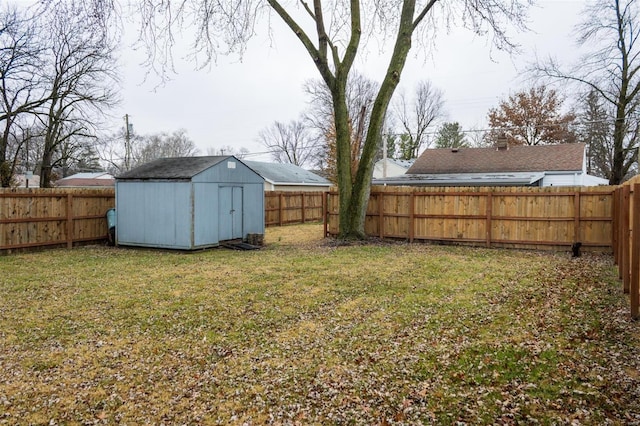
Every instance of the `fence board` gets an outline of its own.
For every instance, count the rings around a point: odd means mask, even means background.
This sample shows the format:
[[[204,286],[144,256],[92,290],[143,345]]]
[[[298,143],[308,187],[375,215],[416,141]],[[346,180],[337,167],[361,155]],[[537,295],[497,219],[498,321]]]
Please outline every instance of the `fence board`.
[[[107,234],[105,212],[115,206],[114,189],[6,189],[0,191],[0,250],[23,249],[25,248],[64,245],[72,247],[73,243],[104,240]]]
[[[365,221],[365,232],[369,235],[416,240],[470,243],[491,246],[550,249],[566,248],[579,241],[587,248],[605,250],[611,249],[612,241],[613,187],[582,188],[578,187],[528,188],[519,187],[507,188],[482,187],[453,188],[373,187]],[[328,195],[326,215],[328,222],[326,226],[327,235],[338,235],[338,194],[331,191]]]
[[[289,224],[322,221],[324,212],[323,204],[324,192],[277,192],[265,192],[265,226],[279,226]]]

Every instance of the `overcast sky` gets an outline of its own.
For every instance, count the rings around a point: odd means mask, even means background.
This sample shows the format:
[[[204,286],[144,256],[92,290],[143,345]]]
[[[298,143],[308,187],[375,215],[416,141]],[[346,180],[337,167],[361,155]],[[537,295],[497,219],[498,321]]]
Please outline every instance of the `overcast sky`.
[[[204,156],[210,147],[216,149],[223,146],[246,147],[252,154],[266,151],[257,139],[259,131],[275,121],[289,121],[297,118],[307,106],[302,86],[305,81],[319,77],[316,69],[296,38],[285,28],[276,28],[274,41],[260,36],[252,41],[243,60],[222,58],[209,70],[196,71],[194,64],[177,60],[176,72],[166,84],[157,88],[158,79],[152,76],[145,79],[146,69],[141,65],[143,54],[125,46],[123,50],[122,71],[123,78],[122,105],[113,113],[114,127],[124,126],[123,116],[128,113],[136,134],[147,134],[184,128]],[[411,55],[399,84],[409,95],[417,80],[428,79],[445,93],[448,121],[459,121],[464,129],[485,128],[487,111],[509,94],[527,87],[530,83],[522,78],[522,71],[535,57],[553,55],[570,62],[577,59],[573,30],[584,4],[584,0],[542,0],[530,13],[530,32],[522,34],[512,32],[513,39],[521,45],[522,55],[512,57],[502,52],[491,50],[489,41],[467,30],[453,28],[450,34],[440,34],[431,57]],[[380,80],[386,65],[371,51],[357,62],[357,69],[370,78]],[[269,155],[254,155],[250,159],[268,161]]]

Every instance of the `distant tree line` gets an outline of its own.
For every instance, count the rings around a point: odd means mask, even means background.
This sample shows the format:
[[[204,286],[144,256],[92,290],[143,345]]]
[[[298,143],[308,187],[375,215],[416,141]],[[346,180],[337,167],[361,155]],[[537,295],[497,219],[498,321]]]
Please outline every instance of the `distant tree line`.
[[[535,145],[582,142],[587,145],[587,173],[609,179],[613,176],[615,147],[613,134],[615,119],[603,99],[595,89],[579,95],[572,105],[567,106],[566,97],[555,88],[540,83],[509,95],[487,112],[488,129],[463,129],[459,122],[447,120],[446,104],[443,93],[428,81],[421,81],[411,97],[400,91],[388,113],[377,157],[382,158],[384,148],[388,158],[407,160],[414,159],[426,148],[454,148],[494,146],[501,138],[509,145]],[[259,133],[259,139],[277,161],[321,170],[331,177],[335,176],[335,134],[331,113],[330,100],[317,81],[306,82],[305,91],[309,96],[310,108],[297,119],[286,123],[276,122]],[[361,143],[366,134],[362,133],[366,126],[370,95],[377,87],[376,83],[359,74],[354,74],[348,85],[348,104],[350,116],[352,167],[357,168]],[[630,155],[624,170],[625,178],[637,173],[637,158]],[[636,132],[628,132],[625,145],[629,150],[637,145]],[[633,117],[627,117],[629,125],[638,126]]]
[[[640,134],[640,48],[637,42],[640,32],[640,0],[588,2],[576,34],[577,42],[586,47],[588,51],[575,67],[568,67],[551,58],[532,65],[529,73],[538,80],[531,86],[511,93],[487,113],[488,129],[463,129],[457,121],[449,121],[443,92],[428,81],[421,81],[410,95],[398,90],[385,117],[384,130],[380,136],[377,158],[381,157],[386,145],[386,156],[402,160],[416,158],[424,149],[473,146],[490,146],[502,139],[511,145],[532,145],[581,142],[587,145],[587,173],[608,178],[611,184],[618,184],[638,173],[638,138]],[[331,176],[336,176],[335,135],[330,96],[320,81],[307,83],[305,90],[310,96],[310,107],[300,118],[289,123],[277,123],[260,133],[260,140],[273,154],[275,160],[324,170]],[[373,97],[379,85],[360,74],[352,73],[347,83],[348,119],[352,170],[356,170]]]
[[[39,3],[32,7],[20,8],[5,3],[0,10],[0,183],[2,187],[10,187],[16,173],[34,170],[40,175],[40,187],[49,187],[55,178],[55,169],[64,172],[74,169],[91,168],[97,166],[97,156],[93,147],[98,129],[104,118],[104,113],[118,101],[118,80],[115,51],[117,41],[103,16],[97,16],[94,10],[83,2],[58,1]]]

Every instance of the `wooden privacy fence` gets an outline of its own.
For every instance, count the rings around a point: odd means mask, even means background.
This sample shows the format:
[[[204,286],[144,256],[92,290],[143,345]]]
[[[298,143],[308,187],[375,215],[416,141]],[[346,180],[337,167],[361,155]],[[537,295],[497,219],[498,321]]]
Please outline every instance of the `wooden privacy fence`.
[[[105,214],[108,209],[114,207],[115,201],[114,189],[26,189],[0,190],[0,250],[65,245],[70,248],[76,243],[103,240],[107,238],[107,230]]]
[[[265,226],[280,226],[288,224],[301,223],[323,220],[324,204],[324,192],[265,192]]]
[[[0,251],[48,246],[65,245],[72,248],[74,243],[100,241],[107,238],[106,211],[115,206],[115,192],[114,188],[102,189],[56,189],[0,189]],[[323,205],[324,197],[322,192],[265,192],[265,222],[266,226],[322,221],[324,209]]]
[[[597,250],[610,250],[612,245],[613,187],[556,187],[534,188],[521,187],[439,188],[373,187],[366,215],[365,230],[367,235],[385,238],[463,243],[496,247],[547,249],[557,249],[569,247],[575,242],[581,242],[582,246]],[[338,194],[330,191],[326,205],[325,235],[336,235],[338,231]]]
[[[614,194],[613,237],[614,261],[618,267],[619,277],[622,281],[624,293],[628,293],[630,298],[630,306],[631,316],[636,319],[640,317],[640,188],[640,176],[637,176],[616,189]]]

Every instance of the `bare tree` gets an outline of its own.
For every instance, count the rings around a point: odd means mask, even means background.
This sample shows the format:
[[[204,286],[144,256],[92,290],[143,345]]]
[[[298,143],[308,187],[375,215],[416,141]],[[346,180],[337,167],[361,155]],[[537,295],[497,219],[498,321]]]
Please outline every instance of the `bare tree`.
[[[207,155],[217,156],[222,155],[222,156],[227,155],[232,155],[238,158],[238,159],[242,159],[249,155],[249,150],[245,147],[234,147],[230,145],[224,145],[220,147],[211,147],[207,148]]]
[[[138,138],[134,148],[134,167],[160,158],[175,157],[186,157],[198,155],[199,151],[194,142],[189,138],[185,129],[180,129],[169,134],[165,132],[144,136]]]
[[[305,165],[310,165],[317,157],[316,150],[316,142],[311,135],[303,120],[293,120],[288,123],[284,123],[276,121],[270,126],[260,132],[259,137],[260,142],[269,150],[273,159],[280,163],[290,163],[301,167]]]
[[[205,63],[214,61],[217,55],[231,52],[242,53],[251,37],[255,35],[254,24],[271,13],[277,15],[299,40],[317,69],[331,96],[335,131],[338,180],[340,238],[364,238],[365,214],[369,196],[374,161],[379,147],[380,137],[389,103],[398,84],[414,40],[430,43],[440,23],[459,23],[480,34],[489,34],[497,48],[514,48],[506,36],[505,28],[507,24],[523,27],[528,0],[461,0],[446,2],[434,0],[393,0],[308,1],[284,2],[277,0],[222,0],[211,2],[196,0],[179,0],[173,1],[143,0],[139,3],[142,20],[141,37],[148,47],[149,59],[156,64],[168,63],[162,59],[170,60],[176,27],[181,25],[195,31],[194,53],[200,54]],[[375,34],[392,42],[387,70],[371,103],[368,124],[361,134],[365,134],[357,169],[352,169],[352,131],[347,100],[347,83],[357,57],[368,37]]]
[[[483,128],[478,128],[477,126],[467,130],[466,133],[467,139],[471,147],[488,147],[492,145],[494,141],[491,141],[490,135],[491,131]]]
[[[51,43],[46,50],[50,60],[44,68],[44,77],[47,93],[46,110],[39,115],[45,128],[43,155],[41,162],[40,187],[51,187],[52,170],[56,165],[56,154],[62,154],[60,148],[64,146],[68,149],[74,142],[95,136],[96,124],[102,115],[104,110],[114,105],[117,100],[115,89],[118,80],[116,72],[116,60],[114,54],[116,40],[110,38],[108,32],[101,31],[93,16],[88,16],[73,2],[61,2],[43,15],[47,18],[46,27],[51,37]],[[64,156],[58,155],[58,160],[65,161]]]
[[[416,85],[415,91],[413,99],[409,99],[404,92],[399,92],[396,100],[393,106],[393,111],[397,120],[402,125],[402,132],[408,136],[404,149],[401,150],[401,157],[406,160],[417,158],[421,149],[425,147],[426,137],[425,137],[429,127],[434,126],[441,119],[445,117],[445,106],[444,95],[442,91],[434,86],[427,80],[423,80]]]
[[[32,114],[47,101],[42,93],[40,80],[38,71],[42,63],[41,58],[42,48],[36,23],[34,17],[11,6],[5,6],[0,12],[0,186],[8,187],[14,172],[21,145],[20,131],[25,125],[19,121],[29,121],[24,116]],[[13,143],[12,155],[8,155]]]
[[[126,137],[126,131],[124,127],[111,134],[99,134],[93,146],[98,156],[100,162],[104,169],[110,173],[116,175],[130,169],[132,158],[133,148],[142,142],[142,137],[133,132],[133,127],[130,125],[129,139],[129,143],[125,143]],[[127,159],[129,162],[129,168],[126,167]],[[130,152],[129,156],[127,156],[127,152]],[[129,151],[127,149],[127,144],[129,147]]]
[[[310,108],[305,114],[304,120],[309,129],[313,132],[316,145],[320,145],[320,149],[316,152],[319,165],[333,181],[337,183],[337,140],[332,97],[325,83],[319,80],[312,80],[305,83],[304,89],[310,99]],[[355,178],[364,143],[367,133],[372,106],[372,101],[375,97],[379,87],[378,83],[355,71],[349,76],[346,88],[346,101],[348,112],[348,124],[350,140],[350,162],[352,171],[351,176]]]
[[[605,0],[589,3],[583,13],[583,21],[576,29],[579,44],[591,50],[572,68],[566,69],[553,58],[536,66],[535,70],[539,75],[580,85],[596,92],[610,106],[613,113],[613,143],[611,149],[612,162],[608,178],[611,185],[621,183],[637,161],[638,139],[638,124],[637,120],[640,89],[640,47],[637,40],[640,36],[640,2],[636,0]]]
[[[115,134],[101,137],[92,147],[104,168],[111,173],[116,174],[121,173],[129,169],[160,158],[173,157],[186,157],[199,155],[200,151],[184,129],[179,129],[172,132],[163,132],[145,135],[136,134],[131,126],[129,130],[129,136],[130,154],[129,165],[127,169],[127,148],[125,144],[125,128]]]

